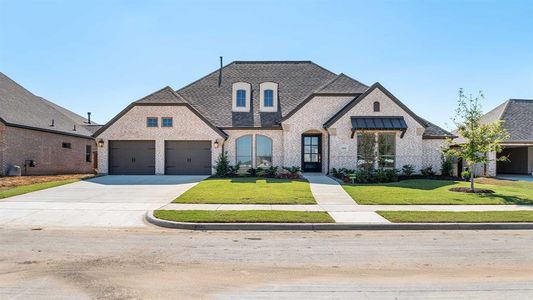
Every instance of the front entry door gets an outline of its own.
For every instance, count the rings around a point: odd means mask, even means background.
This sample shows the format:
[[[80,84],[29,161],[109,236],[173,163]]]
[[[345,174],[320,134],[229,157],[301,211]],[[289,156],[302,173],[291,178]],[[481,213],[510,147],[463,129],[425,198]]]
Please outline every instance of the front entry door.
[[[322,143],[320,134],[303,134],[302,137],[302,170],[305,172],[322,172]]]

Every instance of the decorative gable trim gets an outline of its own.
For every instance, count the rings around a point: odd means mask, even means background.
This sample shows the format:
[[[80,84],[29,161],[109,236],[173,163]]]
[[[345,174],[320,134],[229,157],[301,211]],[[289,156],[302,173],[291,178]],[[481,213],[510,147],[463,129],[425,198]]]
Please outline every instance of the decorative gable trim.
[[[422,126],[427,127],[428,123],[423,119],[418,116],[413,112],[391,93],[378,82],[376,82],[364,93],[359,96],[351,101],[342,109],[336,114],[326,122],[324,123],[323,127],[327,129],[340,119],[342,117],[354,107],[369,95],[376,89],[378,89],[382,92],[414,119]]]

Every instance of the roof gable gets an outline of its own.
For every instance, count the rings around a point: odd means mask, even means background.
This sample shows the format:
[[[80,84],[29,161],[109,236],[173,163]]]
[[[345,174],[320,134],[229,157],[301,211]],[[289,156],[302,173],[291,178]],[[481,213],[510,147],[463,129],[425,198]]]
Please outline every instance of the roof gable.
[[[509,133],[510,137],[507,141],[514,142],[518,142],[522,141],[529,142],[533,142],[533,99],[509,99],[486,114],[482,118],[482,122],[487,123],[499,120],[503,121],[502,127]]]
[[[334,124],[342,117],[369,95],[375,90],[378,89],[386,95],[390,99],[401,108],[416,121],[422,126],[425,127],[424,138],[435,138],[454,137],[451,133],[431,123],[420,117],[413,112],[391,93],[378,82],[376,82],[362,94],[355,98],[351,101],[334,116],[324,123],[323,127],[328,128]]]
[[[226,139],[229,136],[219,128],[215,126],[188,103],[184,99],[184,98],[168,86],[163,88],[130,104],[106,124],[94,132],[93,136],[97,137],[117,121],[135,106],[185,106],[205,123],[222,137]]]

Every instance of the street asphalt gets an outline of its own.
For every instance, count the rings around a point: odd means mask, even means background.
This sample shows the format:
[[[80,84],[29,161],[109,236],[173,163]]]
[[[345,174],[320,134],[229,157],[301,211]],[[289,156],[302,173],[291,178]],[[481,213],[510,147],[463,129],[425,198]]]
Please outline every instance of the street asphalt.
[[[317,232],[308,231],[246,232],[213,232],[169,230],[149,226],[144,228],[120,229],[88,229],[78,230],[62,228],[40,230],[0,228],[0,299],[445,299],[533,299],[533,231],[339,231]]]

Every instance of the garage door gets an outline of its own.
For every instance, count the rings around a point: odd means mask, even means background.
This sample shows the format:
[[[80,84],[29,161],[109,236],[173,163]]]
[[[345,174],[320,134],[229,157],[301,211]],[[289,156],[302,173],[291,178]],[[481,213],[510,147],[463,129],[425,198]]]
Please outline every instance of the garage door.
[[[109,141],[109,174],[118,175],[151,175],[155,174],[155,141]]]
[[[165,141],[165,174],[172,175],[211,175],[211,141]]]

